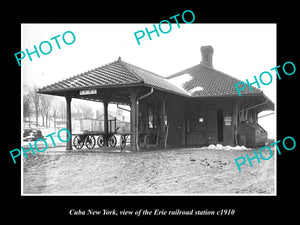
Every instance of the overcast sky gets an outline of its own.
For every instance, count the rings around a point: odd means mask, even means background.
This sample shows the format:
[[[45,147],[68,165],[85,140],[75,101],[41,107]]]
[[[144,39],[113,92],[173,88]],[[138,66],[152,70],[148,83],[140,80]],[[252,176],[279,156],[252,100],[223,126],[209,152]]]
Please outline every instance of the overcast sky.
[[[134,32],[147,29],[152,30],[154,24],[22,24],[22,37],[21,50],[28,48],[29,52],[34,50],[33,45],[39,46],[42,41],[50,41],[53,49],[49,55],[40,54],[40,59],[33,53],[31,62],[27,57],[22,62],[22,77],[24,86],[35,84],[40,87],[50,84],[87,71],[114,61],[120,56],[122,60],[163,76],[167,76],[200,63],[201,59],[200,46],[210,45],[214,48],[213,61],[214,68],[244,81],[248,79],[252,82],[254,75],[259,76],[261,72],[267,71],[276,66],[276,24],[181,24],[179,29],[175,22],[172,26],[172,30],[167,34],[160,33],[160,38],[155,33],[151,33],[152,41],[146,36],[140,40],[140,46],[135,39]],[[76,37],[76,41],[71,45],[67,45],[58,37],[61,49],[58,49],[54,40],[49,39],[55,36],[60,35],[67,31],[72,31]],[[268,87],[261,85],[261,89],[275,104],[276,100],[276,78]],[[260,122],[274,138],[275,116],[270,116]],[[157,27],[160,21],[155,21]],[[272,74],[275,79],[274,70]]]

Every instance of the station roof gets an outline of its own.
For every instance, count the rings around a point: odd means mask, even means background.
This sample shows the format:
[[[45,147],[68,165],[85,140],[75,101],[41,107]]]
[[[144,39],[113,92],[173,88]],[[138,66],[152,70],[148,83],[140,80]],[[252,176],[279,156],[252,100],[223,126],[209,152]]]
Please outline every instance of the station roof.
[[[146,86],[167,92],[187,97],[197,98],[206,97],[239,97],[235,85],[236,83],[241,82],[240,80],[201,63],[167,77],[163,77],[159,75],[126,62],[124,62],[119,56],[118,60],[105,65],[69,78],[44,87],[38,90],[39,93],[58,95],[62,96],[71,91],[75,91],[91,89],[114,88],[136,86]],[[260,97],[261,101],[268,100],[269,102],[267,108],[274,109],[274,103],[269,100],[263,93],[261,90],[252,86],[253,91],[251,92],[248,87],[241,91],[242,96]]]
[[[182,78],[186,81],[182,85],[183,89],[192,97],[219,96],[217,97],[224,96],[239,96],[235,86],[236,82],[237,83],[242,81],[240,80],[213,68],[200,63],[194,66],[187,69],[181,71],[165,78],[170,81]],[[254,90],[251,92],[248,87],[240,91],[242,96],[247,95],[251,95],[262,94],[261,90],[252,86],[250,87]]]
[[[159,75],[149,71],[143,69],[123,61],[120,58],[116,61],[75,76],[55,83],[44,87],[39,89],[39,93],[52,94],[54,93],[65,92],[73,90],[82,90],[94,88],[121,87],[127,87],[139,85],[142,85],[151,87],[168,92],[175,93],[173,94],[187,95],[184,91],[168,82],[165,78]]]

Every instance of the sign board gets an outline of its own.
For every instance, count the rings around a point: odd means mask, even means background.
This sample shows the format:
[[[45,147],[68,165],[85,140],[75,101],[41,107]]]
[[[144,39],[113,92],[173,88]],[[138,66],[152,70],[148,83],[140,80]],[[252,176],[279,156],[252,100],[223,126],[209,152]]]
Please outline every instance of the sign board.
[[[225,126],[230,126],[232,121],[232,117],[230,116],[226,117],[224,117]]]
[[[97,90],[95,89],[91,89],[87,90],[81,90],[79,91],[79,95],[88,95],[97,94]]]

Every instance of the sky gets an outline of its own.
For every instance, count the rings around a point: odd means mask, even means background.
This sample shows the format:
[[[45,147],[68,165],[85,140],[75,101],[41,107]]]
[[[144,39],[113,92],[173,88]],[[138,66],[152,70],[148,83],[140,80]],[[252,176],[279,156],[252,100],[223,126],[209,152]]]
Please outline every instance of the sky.
[[[26,49],[30,52],[34,51],[34,45],[38,48],[41,42],[48,41],[52,44],[52,52],[47,55],[40,54],[40,59],[33,53],[31,62],[27,56],[21,62],[22,79],[24,88],[35,84],[40,87],[59,81],[109,63],[116,60],[120,57],[124,61],[163,76],[167,76],[200,63],[201,57],[200,46],[210,45],[214,48],[213,59],[213,67],[218,70],[244,81],[254,81],[254,76],[258,77],[264,71],[270,72],[275,79],[275,71],[269,70],[276,66],[276,24],[188,24],[180,23],[180,28],[173,22],[171,32],[164,34],[159,31],[159,38],[154,31],[151,35],[151,41],[146,34],[140,41],[139,46],[133,34],[141,29],[146,33],[145,28],[151,31],[154,23],[158,27],[159,20],[151,24],[25,24],[21,25],[21,52]],[[260,124],[266,129],[271,137],[275,137],[276,114],[259,119]],[[276,78],[268,87],[261,84],[261,89],[276,105]],[[75,34],[76,40],[72,45],[66,45],[62,39],[62,35],[67,31],[71,31]],[[57,35],[61,50],[57,46],[54,40],[49,40]],[[43,49],[47,52],[47,44],[43,44]],[[66,35],[67,42],[72,38]],[[168,29],[162,26],[163,31]]]

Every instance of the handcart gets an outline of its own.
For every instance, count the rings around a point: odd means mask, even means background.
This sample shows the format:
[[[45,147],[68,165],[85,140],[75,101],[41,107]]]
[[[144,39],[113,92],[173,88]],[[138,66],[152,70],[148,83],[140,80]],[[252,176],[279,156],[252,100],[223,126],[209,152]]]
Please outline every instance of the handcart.
[[[96,143],[96,137],[97,139],[97,143],[99,147],[102,147],[106,145],[111,147],[115,147],[117,143],[117,139],[115,135],[116,135],[119,128],[116,127],[116,118],[115,118],[111,120],[108,120],[108,132],[104,132],[101,125],[103,125],[103,121],[96,120],[92,119],[82,119],[80,125],[80,129],[83,133],[72,134],[75,135],[75,136],[73,140],[73,144],[76,149],[80,149],[85,145],[88,149],[92,149],[95,147]]]

